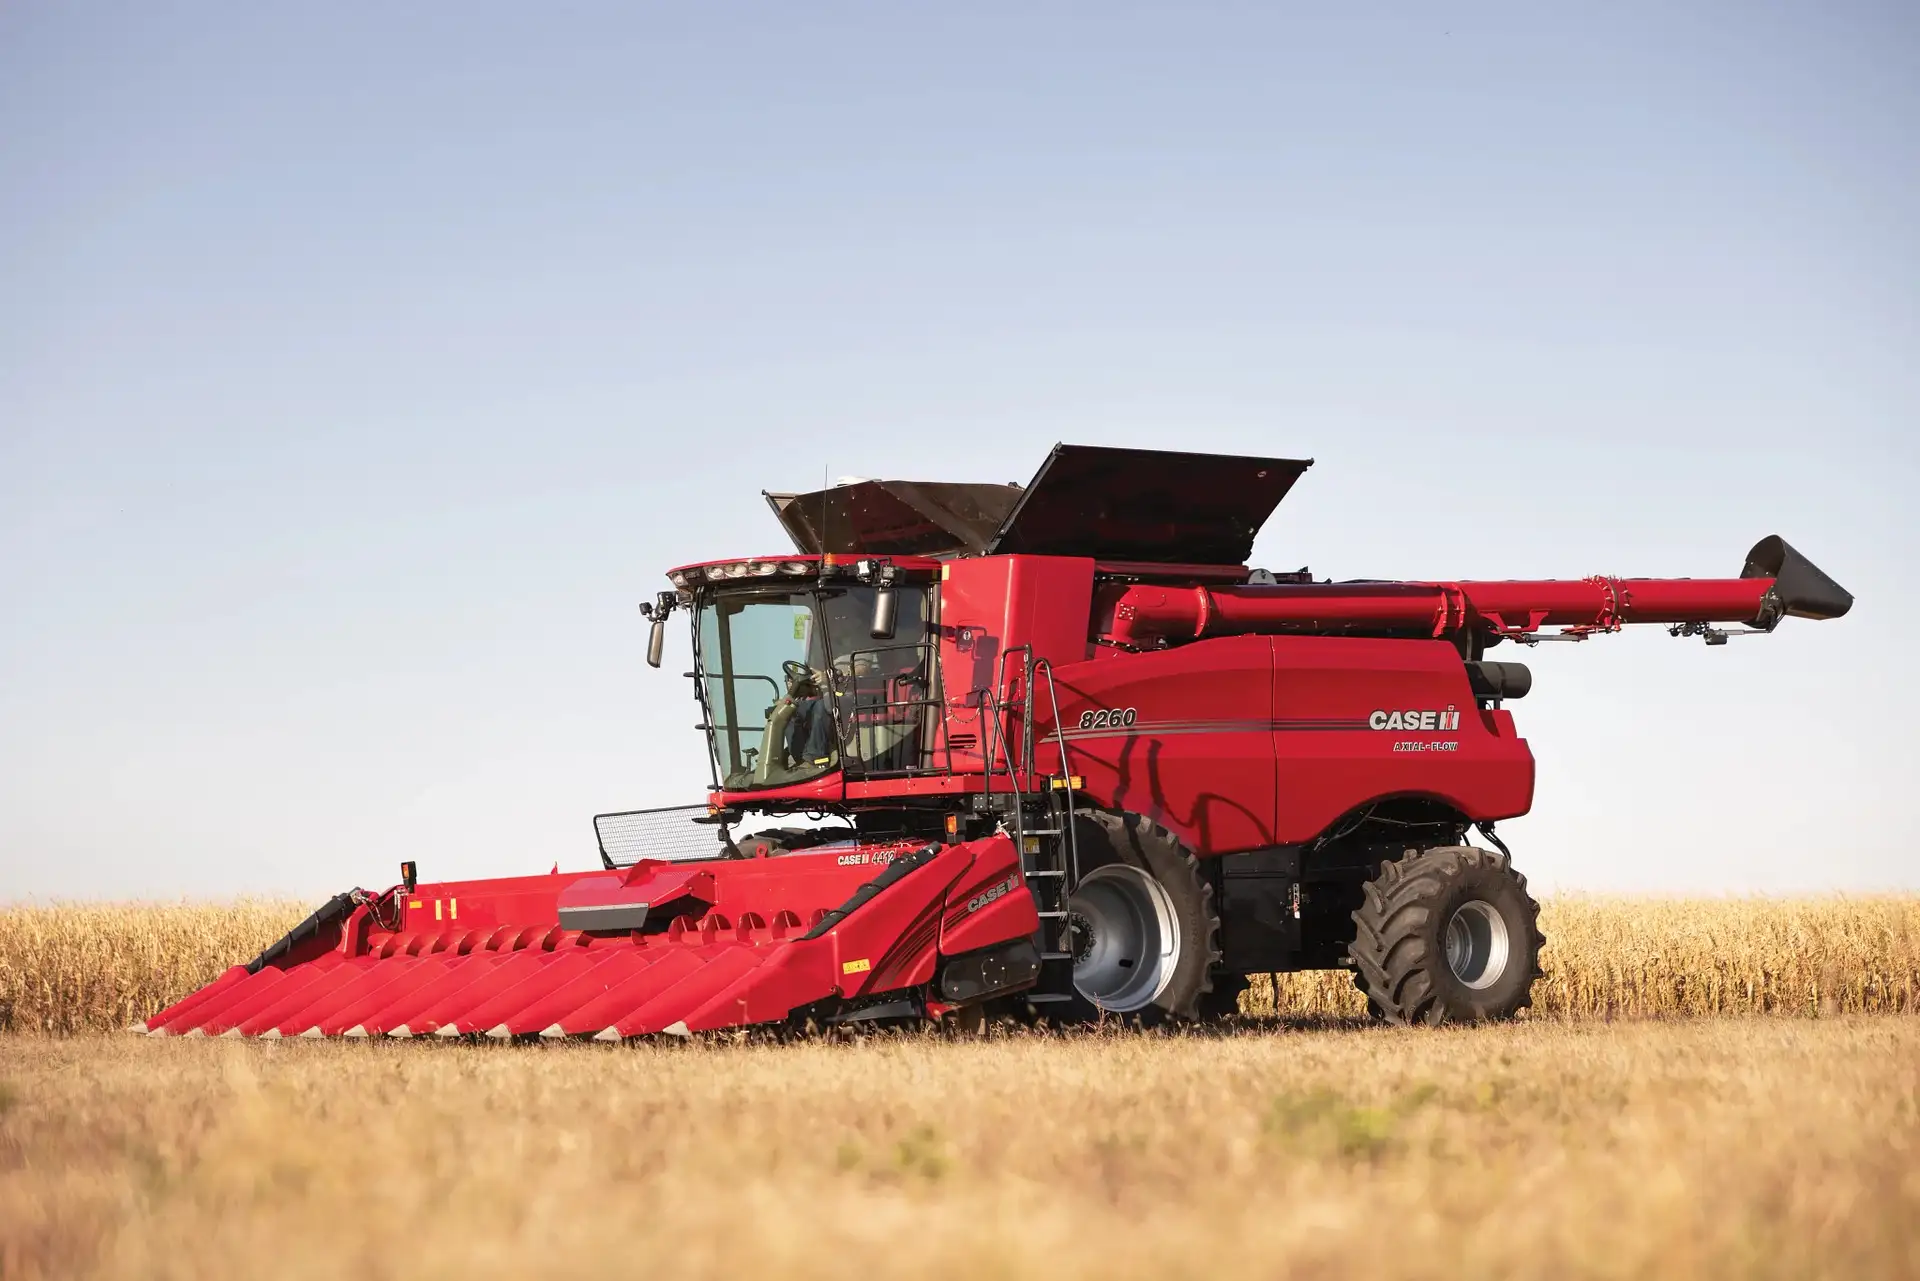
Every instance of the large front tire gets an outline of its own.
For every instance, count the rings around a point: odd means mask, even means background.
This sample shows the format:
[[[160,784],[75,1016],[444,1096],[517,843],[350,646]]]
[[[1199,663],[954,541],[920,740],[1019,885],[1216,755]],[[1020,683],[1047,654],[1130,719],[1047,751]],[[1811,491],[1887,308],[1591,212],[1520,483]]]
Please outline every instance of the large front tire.
[[[1380,1018],[1403,1025],[1504,1020],[1531,1004],[1531,986],[1540,975],[1537,958],[1544,939],[1537,928],[1538,904],[1528,895],[1525,878],[1512,870],[1506,855],[1465,845],[1416,850],[1385,864],[1366,886],[1362,906],[1352,914],[1357,934],[1349,949],[1359,985]]]
[[[1078,845],[1082,877],[1068,906],[1075,938],[1074,999],[1066,1017],[1091,1018],[1104,1014],[1152,1026],[1171,1020],[1194,1021],[1211,1013],[1210,997],[1219,960],[1219,919],[1212,890],[1191,853],[1167,829],[1136,815],[1099,812],[1081,816]]]

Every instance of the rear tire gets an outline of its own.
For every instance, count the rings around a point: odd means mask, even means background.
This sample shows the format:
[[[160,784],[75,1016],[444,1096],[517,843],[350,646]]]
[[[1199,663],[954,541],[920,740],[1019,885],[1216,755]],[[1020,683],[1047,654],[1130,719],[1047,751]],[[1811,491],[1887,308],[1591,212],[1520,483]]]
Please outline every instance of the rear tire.
[[[1212,886],[1205,880],[1193,855],[1166,828],[1133,814],[1083,813],[1078,831],[1081,880],[1069,904],[1075,929],[1074,999],[1046,1011],[1052,1018],[1083,1022],[1106,1015],[1152,1027],[1168,1021],[1195,1021],[1218,1009],[1210,1000],[1219,959],[1219,920]]]
[[[1382,865],[1377,876],[1365,886],[1363,905],[1352,914],[1357,934],[1348,951],[1356,969],[1356,981],[1383,1020],[1404,1025],[1506,1020],[1531,1004],[1531,985],[1540,975],[1538,953],[1545,940],[1537,928],[1538,904],[1528,895],[1525,878],[1513,871],[1505,854],[1464,845],[1414,851]]]

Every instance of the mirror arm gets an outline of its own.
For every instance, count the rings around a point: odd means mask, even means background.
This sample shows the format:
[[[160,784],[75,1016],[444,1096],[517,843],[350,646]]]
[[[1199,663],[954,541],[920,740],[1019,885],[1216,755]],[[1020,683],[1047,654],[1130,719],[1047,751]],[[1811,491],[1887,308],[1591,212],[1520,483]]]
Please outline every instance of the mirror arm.
[[[647,663],[654,668],[660,668],[664,655],[666,620],[679,605],[678,592],[666,591],[658,593],[656,601],[640,603],[639,609],[643,617],[651,620],[651,625],[647,653]]]

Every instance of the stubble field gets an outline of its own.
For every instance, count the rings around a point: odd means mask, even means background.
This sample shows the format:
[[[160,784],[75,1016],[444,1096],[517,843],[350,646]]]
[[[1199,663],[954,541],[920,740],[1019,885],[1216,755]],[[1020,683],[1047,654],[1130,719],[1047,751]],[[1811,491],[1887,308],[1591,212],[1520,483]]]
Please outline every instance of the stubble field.
[[[290,906],[0,910],[0,995],[13,1032],[0,1036],[0,1278],[616,1276],[1241,1277],[1911,1277],[1920,1273],[1920,899],[1882,898],[1692,903],[1563,898],[1542,914],[1550,948],[1536,1011],[1510,1026],[1432,1031],[1368,1027],[1339,975],[1258,987],[1231,1028],[1179,1034],[996,1034],[977,1042],[898,1034],[853,1040],[609,1046],[177,1041],[108,1033],[258,947],[302,913]]]

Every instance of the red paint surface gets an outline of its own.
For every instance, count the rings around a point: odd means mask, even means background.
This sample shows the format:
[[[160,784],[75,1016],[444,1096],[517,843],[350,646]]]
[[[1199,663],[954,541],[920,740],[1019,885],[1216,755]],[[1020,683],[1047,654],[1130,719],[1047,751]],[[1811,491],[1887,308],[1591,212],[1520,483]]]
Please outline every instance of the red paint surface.
[[[1023,891],[1011,840],[996,837],[945,848],[814,938],[802,937],[857,889],[918,845],[871,845],[687,867],[645,862],[623,872],[423,884],[397,906],[361,907],[293,954],[250,975],[238,968],[147,1021],[148,1031],[171,1035],[300,1035],[561,1034],[638,1035],[673,1030],[699,1031],[782,1019],[817,1002],[913,989],[930,982],[941,954],[1027,937],[1039,927],[1031,896]],[[628,895],[663,895],[682,912],[660,931],[589,935],[558,927],[558,901],[625,901]],[[1011,876],[1015,888],[976,910],[967,906],[978,885],[1003,883]],[[449,920],[445,905],[456,900],[460,920]]]

